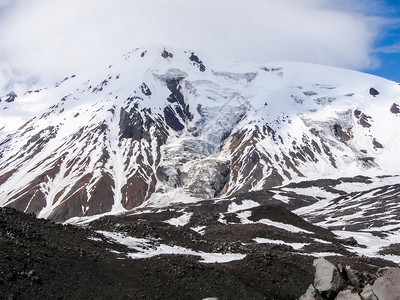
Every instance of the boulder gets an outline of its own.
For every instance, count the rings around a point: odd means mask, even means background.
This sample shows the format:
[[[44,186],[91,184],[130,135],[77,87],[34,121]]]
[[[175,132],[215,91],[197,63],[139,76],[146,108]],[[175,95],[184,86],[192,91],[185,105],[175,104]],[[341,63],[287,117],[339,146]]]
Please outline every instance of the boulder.
[[[313,264],[316,269],[315,277],[314,282],[314,286],[319,292],[323,298],[328,299],[335,299],[336,295],[346,286],[345,282],[337,268],[330,262],[323,258],[315,259]]]
[[[315,300],[315,297],[317,292],[315,288],[311,283],[307,290],[305,294],[300,297],[299,300]]]
[[[368,284],[369,285],[366,285],[361,293],[360,292],[361,299],[366,300],[378,300],[375,295],[374,295],[372,286]]]
[[[340,293],[336,296],[335,300],[361,300],[360,294],[351,292],[351,290],[346,290],[339,292]]]
[[[341,274],[341,276],[344,280],[346,284],[357,290],[359,289],[359,279],[355,273],[350,266],[345,266],[344,269],[341,263],[338,264],[338,269]]]
[[[377,299],[382,300],[400,300],[400,268],[396,267],[389,267],[381,269],[378,273],[382,275],[375,281],[372,287],[373,293]]]

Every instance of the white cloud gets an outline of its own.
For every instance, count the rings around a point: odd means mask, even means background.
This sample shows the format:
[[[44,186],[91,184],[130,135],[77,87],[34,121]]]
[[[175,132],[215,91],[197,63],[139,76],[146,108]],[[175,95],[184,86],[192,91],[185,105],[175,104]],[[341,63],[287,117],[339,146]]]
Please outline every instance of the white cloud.
[[[212,56],[259,62],[266,62],[272,60],[294,60],[332,65],[357,69],[364,69],[372,66],[375,62],[370,50],[384,20],[366,15],[365,3],[376,6],[378,2],[374,0],[365,1],[323,0],[204,0],[153,0],[137,1],[115,0],[73,0],[65,1],[43,0],[16,0],[12,1],[0,0],[0,65],[7,65],[12,69],[23,70],[27,78],[39,74],[45,81],[56,80],[99,64],[107,64],[131,49],[148,44],[164,44],[177,47],[187,47]],[[8,76],[0,75],[0,80],[6,80],[11,76],[9,71]]]
[[[375,51],[377,53],[382,53],[389,54],[396,53],[400,53],[400,43],[397,43],[392,45],[381,47],[376,48]]]

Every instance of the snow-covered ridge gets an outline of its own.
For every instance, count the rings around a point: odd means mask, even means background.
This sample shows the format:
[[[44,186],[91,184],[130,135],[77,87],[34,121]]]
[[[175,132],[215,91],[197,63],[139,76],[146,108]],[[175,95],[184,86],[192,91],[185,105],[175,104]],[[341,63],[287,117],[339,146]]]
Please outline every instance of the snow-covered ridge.
[[[0,101],[0,205],[16,207],[20,210],[59,221],[64,221],[76,217],[121,213],[139,206],[162,206],[177,202],[185,202],[237,194],[276,186],[293,181],[326,177],[353,176],[361,174],[399,174],[399,165],[395,163],[400,147],[399,131],[400,125],[400,88],[398,84],[381,78],[353,71],[316,65],[288,62],[273,62],[262,64],[218,62],[198,55],[194,51],[153,46],[134,50],[124,55],[120,61],[84,74],[75,74],[48,88],[19,95],[11,101]]]

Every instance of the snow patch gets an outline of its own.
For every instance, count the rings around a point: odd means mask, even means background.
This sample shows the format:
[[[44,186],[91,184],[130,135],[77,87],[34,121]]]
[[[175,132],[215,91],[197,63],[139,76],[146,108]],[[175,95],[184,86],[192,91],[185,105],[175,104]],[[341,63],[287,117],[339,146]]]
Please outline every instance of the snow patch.
[[[243,212],[237,213],[237,216],[240,220],[242,224],[257,224],[255,223],[263,224],[271,226],[278,228],[294,233],[302,233],[313,234],[315,233],[300,228],[290,224],[286,224],[281,222],[278,222],[267,219],[261,219],[255,222],[248,219],[251,217],[251,211],[245,211]]]
[[[204,235],[205,234],[205,230],[203,230],[207,227],[205,226],[198,226],[196,227],[191,227],[190,229],[200,234],[200,235]]]
[[[256,238],[252,239],[257,243],[260,244],[268,243],[273,244],[278,244],[287,245],[291,247],[295,250],[298,250],[303,248],[305,246],[310,244],[306,243],[290,243],[279,240],[275,240],[263,238]]]
[[[154,243],[154,241],[148,239],[144,239],[127,236],[120,233],[101,231],[96,231],[114,242],[127,246],[130,249],[135,251],[127,254],[128,257],[134,259],[145,259],[160,255],[169,255],[173,254],[178,255],[189,255],[202,257],[201,258],[200,262],[207,263],[225,263],[246,258],[246,254],[230,253],[209,253],[200,251],[196,251],[186,248],[178,246],[171,246],[163,244]]]
[[[244,200],[243,199],[242,204],[237,204],[234,202],[228,206],[228,213],[231,213],[243,210],[249,209],[260,206],[260,204],[259,203],[252,200]]]
[[[395,234],[390,234],[386,237],[380,237],[376,236],[371,233],[365,232],[344,231],[336,230],[334,233],[341,238],[348,238],[353,237],[361,246],[363,245],[367,247],[349,246],[345,246],[348,250],[357,254],[358,255],[363,255],[368,257],[381,258],[387,259],[392,261],[396,263],[400,263],[400,256],[392,255],[383,255],[379,254],[379,251],[388,246],[392,244],[400,243],[400,237],[399,233]]]
[[[314,234],[314,233],[300,228],[292,225],[274,221],[267,219],[262,219],[258,221],[255,223],[259,223],[268,225],[276,227],[294,233],[298,233],[302,232],[303,233]]]
[[[172,218],[168,220],[164,221],[164,222],[174,226],[176,226],[178,227],[187,225],[190,221],[191,217],[192,217],[193,213],[185,213],[179,217],[175,218]]]

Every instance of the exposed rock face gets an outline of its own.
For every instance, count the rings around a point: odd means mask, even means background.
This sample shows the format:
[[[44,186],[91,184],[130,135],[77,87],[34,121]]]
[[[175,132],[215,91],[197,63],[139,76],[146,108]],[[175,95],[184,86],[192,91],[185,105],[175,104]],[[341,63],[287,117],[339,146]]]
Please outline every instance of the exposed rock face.
[[[184,126],[179,120],[171,106],[168,106],[164,108],[164,115],[166,123],[166,124],[174,130],[177,131],[182,131],[184,128]]]
[[[209,161],[203,161],[201,164],[195,165],[186,172],[184,172],[181,176],[184,182],[182,183],[189,187],[188,188],[192,196],[195,196],[204,199],[210,199],[219,196],[223,191],[229,179],[230,169],[230,163],[222,161],[215,161],[211,160]]]
[[[161,54],[162,57],[166,59],[169,58],[173,58],[173,54],[169,52],[164,48],[163,52]],[[144,56],[143,54],[142,58]]]
[[[355,109],[354,114],[357,119],[359,119],[358,123],[365,128],[367,128],[371,127],[371,123],[370,125],[369,121],[371,118],[371,117],[358,110],[356,110]]]
[[[9,103],[14,102],[17,97],[17,94],[13,91],[10,92],[6,95],[7,99],[6,97],[5,102]]]
[[[375,98],[378,94],[379,96],[379,93],[376,89],[371,87],[369,91],[370,95],[374,96]]]
[[[391,113],[396,114],[400,114],[400,106],[398,104],[394,103],[393,104],[390,109]]]
[[[120,133],[121,138],[125,138],[132,139],[138,141],[142,140],[144,130],[143,125],[143,120],[140,113],[134,108],[131,109],[130,113],[129,113],[123,108],[121,108],[120,115],[120,119],[119,123]]]
[[[195,55],[192,51],[190,58],[188,59],[193,62],[193,64],[197,66],[201,72],[203,72],[207,69],[206,68],[203,63],[198,57],[199,56]]]
[[[335,124],[334,127],[335,134],[344,142],[346,142],[350,140],[351,138],[351,134],[348,130],[347,132],[343,130],[343,129],[340,124]]]
[[[374,146],[375,149],[382,149],[385,147],[374,138],[372,142]]]
[[[151,90],[149,88],[146,84],[147,83],[142,83],[142,86],[141,84],[140,88],[143,94],[147,96],[151,96],[152,94]]]

